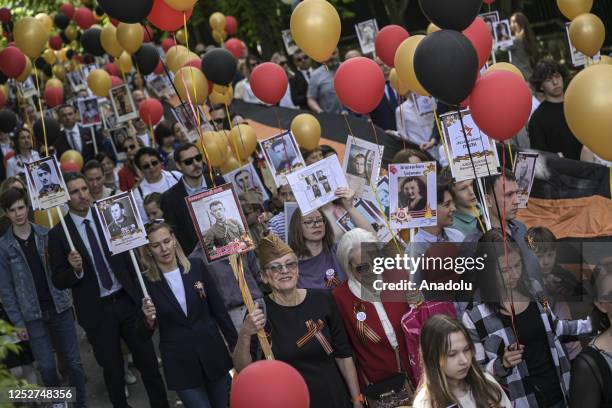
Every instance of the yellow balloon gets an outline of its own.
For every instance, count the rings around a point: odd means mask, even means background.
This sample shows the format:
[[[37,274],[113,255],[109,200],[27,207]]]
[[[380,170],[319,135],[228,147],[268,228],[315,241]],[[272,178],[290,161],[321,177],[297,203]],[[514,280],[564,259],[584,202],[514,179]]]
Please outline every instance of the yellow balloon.
[[[47,63],[50,65],[54,64],[56,62],[57,58],[53,50],[51,49],[47,49],[43,52],[42,56],[46,63]]]
[[[219,104],[228,105],[232,102],[233,98],[233,90],[232,86],[226,87],[215,84],[214,83],[213,90],[209,95],[209,99],[211,103],[215,104]]]
[[[60,163],[63,164],[75,164],[81,168],[82,168],[84,161],[82,156],[78,151],[74,150],[67,150],[61,155],[60,159]]]
[[[224,163],[219,167],[220,171],[224,175],[228,173],[241,167],[241,163],[233,156],[228,156]]]
[[[16,78],[18,82],[24,82],[31,75],[32,71],[32,64],[30,59],[26,57],[26,66],[20,75]]]
[[[123,52],[123,47],[119,43],[117,39],[116,28],[113,24],[107,24],[101,31],[100,41],[102,46],[107,53],[115,58],[119,58]]]
[[[178,71],[178,69],[182,67],[177,63],[176,59],[181,55],[185,54],[189,54],[189,50],[185,47],[181,45],[177,45],[170,48],[166,53],[166,63],[169,69],[174,72]]]
[[[409,88],[400,81],[399,77],[395,68],[391,68],[389,75],[389,80],[392,87],[401,95],[406,95],[410,90]]]
[[[299,146],[307,150],[314,150],[319,144],[321,133],[321,127],[319,121],[311,114],[304,113],[296,116],[291,123],[291,130]]]
[[[49,88],[56,88],[63,89],[64,87],[63,82],[56,78],[52,78],[47,81],[45,86],[45,90]]]
[[[49,219],[47,210],[38,210],[34,212],[34,216],[35,224],[43,226],[47,228],[51,228],[56,225],[60,222],[58,212],[52,209],[50,210],[52,222],[52,224],[49,224]]]
[[[524,76],[520,69],[514,65],[510,63],[504,62],[498,62],[498,63],[491,65],[487,70],[485,74],[485,75],[491,72],[500,71],[507,71],[512,72],[518,75],[524,80]]]
[[[215,41],[220,44],[224,43],[225,39],[227,38],[227,34],[224,30],[220,31],[215,30],[212,32],[212,36]]]
[[[596,154],[606,160],[612,160],[612,145],[610,141],[612,134],[612,80],[612,65],[598,64],[589,67],[578,73],[570,83],[565,94],[564,107],[565,118],[572,132],[579,140]]]
[[[57,64],[52,67],[52,71],[53,75],[59,79],[59,80],[64,81],[65,79],[65,73],[66,75],[65,69],[62,64]]]
[[[179,69],[174,79],[174,84],[180,96],[183,100],[190,100],[192,104],[202,105],[206,101],[208,94],[208,87],[207,80],[201,70],[190,66]]]
[[[192,52],[187,52],[189,53],[181,53],[173,60],[174,64],[177,68],[176,71],[173,71],[174,73],[184,66],[189,62],[195,59],[200,61],[200,57],[196,54]]]
[[[341,23],[340,18],[336,10],[331,4],[326,1],[320,0],[312,0],[299,3],[291,15],[290,26],[292,36],[297,45],[309,56],[317,62],[323,62],[329,59],[336,48],[340,37],[341,29]]]
[[[222,142],[221,135],[216,132],[205,132],[202,137],[201,141],[201,145],[203,146],[205,154],[210,165],[214,167],[218,167],[224,163],[227,159],[229,155],[228,154],[226,146]]]
[[[197,1],[198,0],[164,0],[170,7],[176,10],[181,11],[187,11],[192,9]]]
[[[606,55],[602,55],[599,62],[601,64],[607,64],[612,65],[612,57],[610,57]]]
[[[440,30],[440,27],[439,27],[433,23],[430,23],[427,28],[427,33],[428,35],[432,33]]]
[[[564,16],[570,20],[572,20],[580,14],[589,13],[593,5],[593,0],[557,0],[557,4],[559,9]]]
[[[90,73],[87,79],[88,86],[95,95],[101,97],[107,97],[110,89],[112,85],[111,77],[105,70],[101,69],[96,69]]]
[[[48,36],[42,23],[34,17],[24,17],[16,23],[13,31],[14,39],[17,45],[25,54],[31,58],[37,58],[41,53],[47,44]]]
[[[569,29],[569,34],[572,45],[579,51],[592,58],[601,48],[605,39],[605,26],[599,17],[593,14],[586,13],[578,16],[571,22]]]
[[[64,32],[66,36],[70,41],[74,41],[76,38],[78,34],[78,33],[77,29],[73,26],[71,25],[66,28]]]
[[[225,31],[226,19],[225,15],[220,12],[214,12],[209,18],[209,24],[211,28],[215,31]]]
[[[244,124],[240,124],[234,127],[229,134],[230,147],[235,154],[240,160],[245,161],[253,154],[257,145],[257,138],[255,130],[251,126]]]
[[[117,40],[121,47],[129,54],[134,54],[141,46],[143,42],[144,31],[142,25],[139,23],[132,24],[124,23],[120,23],[116,30],[116,34]]]
[[[179,30],[176,34],[176,40],[179,44],[183,44],[184,46],[187,42],[187,38],[184,30]]]
[[[43,26],[46,31],[48,37],[51,33],[53,28],[53,21],[50,16],[44,13],[40,13],[35,16],[35,17]]]
[[[415,51],[418,45],[426,36],[420,35],[414,35],[403,41],[397,49],[394,60],[395,64],[395,68],[399,76],[401,83],[409,89],[423,96],[429,96],[429,94],[422,86],[419,82],[414,71],[413,61]]]
[[[122,73],[126,74],[130,72],[133,68],[133,64],[131,55],[124,51],[121,55],[116,62],[119,69]]]

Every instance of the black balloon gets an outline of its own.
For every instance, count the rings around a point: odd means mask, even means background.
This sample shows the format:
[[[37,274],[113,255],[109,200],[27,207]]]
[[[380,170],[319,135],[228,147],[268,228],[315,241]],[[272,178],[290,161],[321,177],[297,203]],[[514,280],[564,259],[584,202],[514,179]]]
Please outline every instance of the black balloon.
[[[158,65],[160,60],[158,52],[155,46],[148,43],[144,43],[140,48],[134,55],[135,61],[142,75],[148,75],[152,73]]]
[[[47,76],[50,77],[53,77],[52,66],[45,62],[45,63],[42,68],[39,69]]]
[[[96,15],[100,17],[102,17],[105,13],[103,9],[99,6],[96,6],[94,10]]]
[[[35,67],[40,70],[43,70],[45,65],[47,65],[46,61],[42,58],[37,58],[34,62]]]
[[[61,39],[62,37],[62,42],[67,45],[71,43],[71,41],[66,35],[64,31],[61,31],[60,34]]]
[[[47,117],[44,119],[45,127],[43,131],[42,119],[38,119],[33,126],[34,137],[35,137],[39,145],[44,145],[45,141],[45,131],[46,133],[46,141],[49,146],[53,145],[58,139],[61,135],[61,128],[59,123],[55,120]]]
[[[70,23],[70,18],[64,14],[60,12],[54,18],[54,24],[59,28],[62,30],[66,29]]]
[[[128,23],[136,23],[140,22],[148,16],[153,6],[153,0],[98,0],[99,6],[111,17],[121,22]]]
[[[452,29],[458,31],[462,31],[468,27],[474,20],[477,16],[482,6],[482,0],[419,0],[420,7],[427,18],[433,23],[442,29]]]
[[[203,56],[201,67],[207,79],[216,84],[226,86],[232,82],[236,74],[238,61],[229,51],[224,48],[216,48],[209,51]]]
[[[8,133],[12,132],[15,128],[17,123],[17,118],[15,114],[12,110],[6,109],[2,109],[0,112],[0,131],[5,132],[3,133]]]
[[[458,105],[467,98],[475,84],[478,74],[478,59],[476,51],[469,40],[459,32],[452,30],[440,30],[426,36],[419,44],[415,51],[414,60],[414,71],[419,82],[432,96],[450,105]]]
[[[74,58],[76,54],[76,52],[74,50],[70,49],[68,49],[66,53],[66,56],[68,60],[70,60]]]
[[[97,28],[90,28],[85,30],[80,40],[81,44],[82,44],[85,51],[95,56],[101,56],[105,54],[105,51],[101,44],[101,30]]]

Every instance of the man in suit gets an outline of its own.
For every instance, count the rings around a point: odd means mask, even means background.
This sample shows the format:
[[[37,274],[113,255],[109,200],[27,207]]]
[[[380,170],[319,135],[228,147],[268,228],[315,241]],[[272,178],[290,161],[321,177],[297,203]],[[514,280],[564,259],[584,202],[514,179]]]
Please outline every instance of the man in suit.
[[[371,118],[374,124],[380,127],[386,131],[397,131],[396,117],[395,113],[399,103],[398,104],[399,97],[397,93],[390,84],[388,78],[390,70],[388,66],[386,66],[378,56],[375,60],[381,68],[385,76],[386,81],[385,86],[385,91],[382,99],[378,106],[371,113]]]
[[[141,373],[151,407],[168,408],[166,387],[158,369],[157,358],[151,341],[142,338],[137,332],[142,318],[139,311],[143,294],[138,284],[135,270],[129,255],[125,253],[112,256],[106,244],[99,220],[91,209],[91,196],[83,175],[69,172],[65,177],[70,199],[69,212],[64,218],[76,250],[71,251],[66,235],[59,224],[49,232],[49,254],[53,284],[59,289],[71,289],[78,323],[82,326],[92,347],[97,362],[102,367],[107,390],[114,408],[129,408],[125,394],[124,363],[121,351],[120,339],[124,340],[133,356],[135,365]]]
[[[203,235],[204,247],[207,252],[210,253],[214,252],[215,248],[223,247],[227,245],[235,239],[240,238],[245,231],[241,222],[233,219],[226,218],[224,204],[220,201],[213,201],[209,206],[210,212],[216,221]]]
[[[301,109],[308,109],[307,98],[308,86],[312,72],[312,68],[310,67],[311,61],[310,59],[302,50],[298,49],[293,55],[293,60],[296,70],[294,74],[289,81],[290,83],[291,97],[293,104],[297,106]]]
[[[93,144],[96,143],[98,152],[104,150],[102,135],[91,128],[85,128],[80,126],[76,121],[76,113],[74,107],[66,104],[59,107],[58,112],[59,117],[63,130],[60,136],[54,143],[54,147],[58,158],[67,150],[77,150],[83,157],[84,162],[94,159],[96,151]]]
[[[191,253],[198,242],[198,238],[184,197],[198,194],[214,186],[210,179],[208,167],[204,161],[201,153],[195,144],[189,143],[181,146],[175,149],[174,156],[175,162],[177,167],[184,176],[172,187],[163,193],[161,201],[161,208],[164,214],[165,220],[173,227],[176,236],[185,253]],[[215,177],[215,184],[220,185],[225,183],[221,177]]]

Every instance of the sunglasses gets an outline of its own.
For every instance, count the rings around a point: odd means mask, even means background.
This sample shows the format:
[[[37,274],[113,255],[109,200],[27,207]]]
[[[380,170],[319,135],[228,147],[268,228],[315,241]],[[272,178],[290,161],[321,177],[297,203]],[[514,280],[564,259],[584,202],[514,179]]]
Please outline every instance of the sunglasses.
[[[148,170],[157,166],[160,165],[160,161],[156,160],[153,160],[149,163],[147,163],[141,166],[141,169],[144,170]]]
[[[191,166],[194,162],[195,161],[199,163],[202,162],[203,158],[202,154],[197,154],[196,156],[189,158],[186,159],[181,161],[184,165]]]

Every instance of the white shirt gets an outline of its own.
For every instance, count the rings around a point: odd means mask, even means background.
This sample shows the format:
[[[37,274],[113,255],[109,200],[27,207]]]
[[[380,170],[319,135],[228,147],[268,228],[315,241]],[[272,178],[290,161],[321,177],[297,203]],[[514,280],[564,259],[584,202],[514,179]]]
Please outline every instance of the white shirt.
[[[7,162],[7,167],[6,176],[9,177],[16,176],[20,174],[25,172],[25,163],[29,163],[40,159],[40,156],[38,152],[32,149],[30,157],[25,157],[20,155],[16,155],[10,158]]]
[[[133,188],[134,195],[134,199],[140,213],[141,218],[145,224],[149,221],[145,211],[143,201],[146,196],[154,192],[162,193],[168,190],[176,184],[181,179],[182,175],[180,172],[174,171],[173,172],[162,170],[162,177],[158,182],[151,183],[144,179],[142,181],[138,186]]]
[[[309,70],[299,70],[302,74],[307,83],[310,83],[310,77],[312,74],[312,68],[307,69]]]
[[[433,112],[420,115],[411,97],[410,97],[396,109],[396,118],[397,130],[402,138],[418,145],[429,142],[431,138],[432,131],[435,120]]]
[[[143,142],[143,143],[145,147],[150,147],[151,143],[151,139],[149,133],[147,132],[144,133],[136,136]]]
[[[185,291],[181,274],[180,270],[178,268],[170,272],[162,273],[166,281],[174,295],[185,315],[187,316],[187,307]]]
[[[1,149],[4,156],[5,156],[13,150],[10,142],[8,143],[0,143],[0,149]]]

